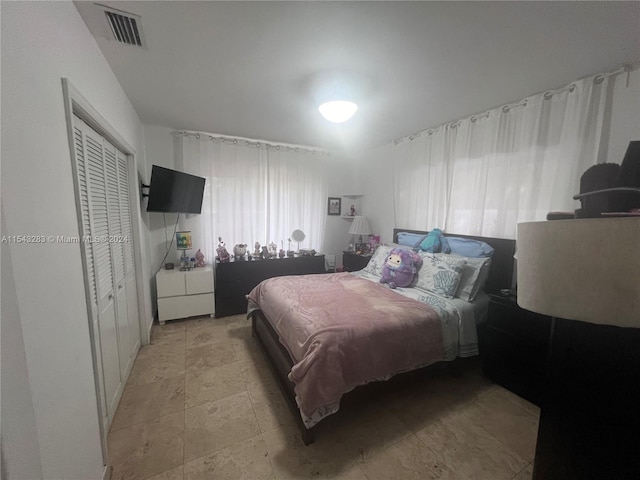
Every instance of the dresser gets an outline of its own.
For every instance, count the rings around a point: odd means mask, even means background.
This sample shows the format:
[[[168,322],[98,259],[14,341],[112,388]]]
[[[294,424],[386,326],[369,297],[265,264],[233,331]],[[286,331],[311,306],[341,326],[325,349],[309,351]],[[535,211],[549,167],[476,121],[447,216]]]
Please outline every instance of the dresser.
[[[265,260],[241,261],[235,261],[215,264],[215,314],[216,318],[237,314],[246,313],[247,309],[246,295],[263,280],[273,277],[291,275],[319,274],[325,272],[325,256],[320,254],[313,256],[301,256],[289,258],[281,258]]]
[[[485,375],[497,383],[537,405],[541,405],[548,358],[551,329],[551,318],[521,308],[517,305],[516,297],[491,293],[487,321],[478,327],[480,355]]]
[[[213,316],[214,312],[214,276],[212,267],[204,267],[186,271],[175,270],[160,270],[156,276],[158,303],[158,315],[160,324],[164,325],[166,321],[194,316],[208,315]]]

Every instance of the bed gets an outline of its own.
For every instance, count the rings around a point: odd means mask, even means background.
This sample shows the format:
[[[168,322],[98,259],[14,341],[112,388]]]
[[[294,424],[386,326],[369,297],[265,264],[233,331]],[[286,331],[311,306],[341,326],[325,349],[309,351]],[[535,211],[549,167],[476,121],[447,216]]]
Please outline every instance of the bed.
[[[476,326],[486,315],[489,294],[511,285],[515,240],[455,235],[459,238],[483,241],[495,250],[483,278],[484,291],[475,292],[473,297],[456,298],[453,293],[430,290],[416,276],[418,288],[398,288],[394,290],[379,284],[380,263],[393,246],[381,246],[364,270],[360,272],[281,277],[264,281],[249,294],[249,315],[252,321],[252,333],[262,348],[283,392],[301,432],[303,441],[307,445],[313,442],[315,425],[338,410],[342,395],[369,382],[386,380],[394,376],[438,363],[478,354]],[[394,243],[407,234],[426,235],[426,232],[403,229],[394,229]],[[425,279],[429,267],[424,265]],[[446,256],[447,262],[455,256]],[[466,258],[470,265],[476,262]],[[487,267],[488,262],[478,262]]]

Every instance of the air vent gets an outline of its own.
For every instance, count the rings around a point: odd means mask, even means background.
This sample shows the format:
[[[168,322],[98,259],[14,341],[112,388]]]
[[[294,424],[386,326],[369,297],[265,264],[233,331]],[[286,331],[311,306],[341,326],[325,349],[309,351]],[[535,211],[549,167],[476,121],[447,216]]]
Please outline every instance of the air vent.
[[[114,40],[127,45],[136,46],[146,48],[141,23],[141,17],[133,14],[121,11],[98,4],[94,4],[104,11],[109,29],[112,35]]]

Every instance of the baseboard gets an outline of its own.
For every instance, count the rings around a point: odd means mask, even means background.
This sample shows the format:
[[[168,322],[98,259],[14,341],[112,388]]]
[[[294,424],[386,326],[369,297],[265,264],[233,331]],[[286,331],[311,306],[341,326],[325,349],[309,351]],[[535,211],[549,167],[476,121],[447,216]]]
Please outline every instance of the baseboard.
[[[151,340],[151,333],[153,326],[154,321],[154,317],[152,316],[148,322],[147,327],[147,337],[149,344]]]
[[[110,465],[106,465],[104,468],[102,478],[102,480],[110,480],[112,475],[112,468]]]

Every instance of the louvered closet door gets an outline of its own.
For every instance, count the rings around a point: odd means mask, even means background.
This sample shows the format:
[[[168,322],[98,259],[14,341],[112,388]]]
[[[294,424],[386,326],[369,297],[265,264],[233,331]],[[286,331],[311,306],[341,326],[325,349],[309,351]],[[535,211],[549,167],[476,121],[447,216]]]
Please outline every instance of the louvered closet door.
[[[116,308],[113,277],[112,254],[109,242],[103,241],[109,237],[109,207],[107,197],[107,186],[104,155],[104,139],[83,121],[77,120],[83,133],[85,150],[84,155],[87,186],[89,214],[89,234],[92,248],[97,300],[99,341],[100,347],[108,421],[112,420],[122,391],[123,384],[121,374],[116,316]]]
[[[130,352],[132,361],[134,356],[140,345],[140,337],[139,318],[137,300],[137,291],[135,275],[133,233],[131,214],[131,207],[129,193],[129,174],[127,157],[121,152],[117,150],[118,178],[120,205],[120,212],[122,235],[125,240],[122,245],[123,251],[125,286],[127,305],[127,313],[129,334]]]
[[[125,379],[130,368],[131,356],[130,334],[127,313],[127,303],[125,283],[124,238],[122,232],[121,204],[119,181],[117,149],[105,140],[104,145],[104,159],[107,191],[110,247],[112,255],[113,267],[113,283],[115,288],[118,347],[121,377]]]
[[[84,250],[87,275],[87,283],[89,292],[92,333],[98,339],[94,343],[98,381],[98,393],[99,409],[102,415],[103,425],[108,426],[108,419],[106,405],[105,380],[104,381],[101,345],[99,339],[98,301],[96,287],[96,274],[94,260],[93,243],[86,241],[82,243]],[[77,182],[82,223],[80,235],[85,238],[91,235],[91,229],[89,191],[85,152],[87,148],[83,131],[84,122],[75,116],[74,121],[74,145]]]

